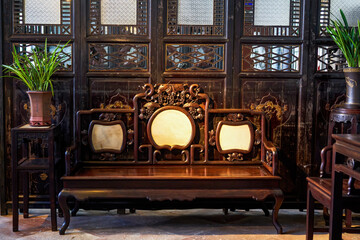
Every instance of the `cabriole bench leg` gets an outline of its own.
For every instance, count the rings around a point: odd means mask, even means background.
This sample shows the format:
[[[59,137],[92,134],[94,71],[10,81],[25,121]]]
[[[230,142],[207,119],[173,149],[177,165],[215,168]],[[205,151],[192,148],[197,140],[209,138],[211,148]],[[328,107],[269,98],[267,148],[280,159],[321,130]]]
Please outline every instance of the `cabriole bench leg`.
[[[64,218],[64,222],[59,232],[60,235],[64,235],[67,228],[68,228],[70,221],[70,210],[67,203],[68,198],[72,195],[65,191],[61,191],[58,197],[59,205],[62,210]]]
[[[75,200],[75,204],[73,209],[71,211],[71,216],[76,216],[76,215],[80,208],[80,205],[79,201]]]
[[[284,199],[284,198],[283,194],[274,194],[275,202],[273,209],[272,215],[273,219],[273,224],[276,229],[278,234],[282,234],[283,232],[282,226],[279,224],[278,219],[278,213],[282,203]]]

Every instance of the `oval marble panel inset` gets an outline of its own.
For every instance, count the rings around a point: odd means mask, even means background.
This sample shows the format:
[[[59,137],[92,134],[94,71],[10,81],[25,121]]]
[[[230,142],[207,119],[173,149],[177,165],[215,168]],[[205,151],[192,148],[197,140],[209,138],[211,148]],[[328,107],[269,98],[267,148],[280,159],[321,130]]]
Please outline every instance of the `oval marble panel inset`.
[[[112,125],[108,125],[94,124],[92,129],[91,136],[91,143],[95,151],[107,151],[105,150],[121,151],[122,149],[123,144],[124,140],[124,132],[123,127],[119,124]]]
[[[222,151],[233,150],[238,150],[248,152],[251,150],[252,144],[252,132],[250,127],[248,124],[240,125],[231,125],[223,124],[220,129],[219,136],[219,142],[220,148]]]
[[[161,148],[165,148],[172,149],[172,148],[183,149],[187,148],[192,141],[194,137],[195,127],[193,120],[188,112],[187,112],[181,108],[175,107],[164,107],[164,108],[157,110],[153,115],[149,123],[150,126],[148,126],[150,141],[154,143]]]

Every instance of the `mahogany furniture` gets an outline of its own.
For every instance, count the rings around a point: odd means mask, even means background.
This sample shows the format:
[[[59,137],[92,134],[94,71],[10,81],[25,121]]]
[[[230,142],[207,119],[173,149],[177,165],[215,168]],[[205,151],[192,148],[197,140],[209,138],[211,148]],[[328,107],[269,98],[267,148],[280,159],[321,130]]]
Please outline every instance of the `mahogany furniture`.
[[[333,134],[332,136],[336,141],[333,147],[333,166],[332,175],[333,179],[332,186],[332,194],[330,212],[330,239],[341,239],[342,231],[342,209],[347,208],[353,211],[360,211],[360,190],[355,188],[354,184],[350,185],[345,196],[342,194],[343,190],[343,175],[345,174],[354,179],[360,180],[360,135],[356,134]]]
[[[143,92],[136,95],[133,100],[133,106],[128,106],[120,101],[107,109],[80,110],[77,114],[75,144],[68,149],[65,154],[66,174],[62,179],[64,187],[59,196],[59,204],[64,214],[64,222],[59,234],[64,234],[70,223],[68,200],[87,201],[96,200],[129,201],[143,199],[151,201],[175,200],[179,201],[206,200],[217,199],[221,201],[246,198],[262,201],[269,197],[276,199],[273,209],[273,223],[278,233],[282,233],[282,228],[277,219],[279,210],[284,197],[279,185],[281,179],[277,174],[277,150],[271,142],[266,139],[265,116],[263,112],[244,109],[214,109],[208,95],[202,92],[198,85],[176,84],[152,85],[146,84]],[[223,207],[220,203],[219,208]]]
[[[12,184],[13,198],[12,202],[13,216],[13,232],[18,231],[18,220],[19,216],[18,212],[19,206],[19,177],[22,177],[23,187],[23,214],[24,218],[28,218],[29,200],[29,173],[34,172],[44,171],[48,172],[50,209],[51,211],[51,227],[53,231],[57,231],[56,204],[56,189],[55,166],[61,158],[60,156],[61,136],[59,125],[55,126],[32,127],[27,124],[17,127],[16,127],[11,130],[12,144],[11,157],[12,155]],[[35,148],[38,150],[35,154]]]
[[[324,232],[328,231],[328,228],[314,228],[314,201],[316,200],[324,206],[324,217],[326,222],[328,219],[328,210],[331,204],[331,193],[332,181],[331,177],[332,169],[332,145],[334,141],[332,137],[332,133],[345,133],[349,132],[353,134],[358,133],[358,123],[360,119],[360,109],[348,109],[340,107],[333,109],[330,115],[328,131],[328,146],[322,149],[321,156],[320,177],[308,177],[307,180],[308,183],[307,188],[307,229],[306,234],[308,240],[313,239],[313,232]],[[346,213],[346,227],[342,229],[345,232],[360,232],[353,228],[351,228],[351,212],[347,208]],[[350,178],[349,182],[347,179],[343,181],[344,188],[346,191],[353,182]],[[344,189],[344,195],[346,192]]]

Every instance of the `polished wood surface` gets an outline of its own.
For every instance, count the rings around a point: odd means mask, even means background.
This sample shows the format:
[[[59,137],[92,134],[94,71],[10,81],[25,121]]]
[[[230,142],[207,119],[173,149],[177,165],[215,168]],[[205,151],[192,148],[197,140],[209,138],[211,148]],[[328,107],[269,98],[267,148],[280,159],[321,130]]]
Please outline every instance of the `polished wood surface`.
[[[179,201],[190,201],[201,198],[206,200],[215,199],[238,199],[243,198],[263,201],[268,198],[272,198],[276,201],[273,206],[273,224],[278,233],[282,233],[282,228],[278,221],[278,213],[284,198],[280,185],[281,177],[277,174],[278,160],[277,148],[266,138],[265,112],[243,109],[217,109],[210,114],[211,109],[209,96],[201,90],[197,84],[190,85],[184,84],[168,84],[158,85],[146,84],[143,91],[135,95],[133,102],[133,110],[128,106],[123,111],[107,109],[85,110],[77,112],[77,138],[74,145],[69,147],[65,155],[66,165],[66,176],[62,177],[64,188],[59,195],[59,203],[64,213],[64,222],[59,234],[64,234],[70,222],[68,199],[75,199],[80,202],[94,199],[118,201],[125,199],[145,199],[152,201],[174,200]],[[151,124],[158,113],[163,113],[167,110],[178,110],[186,114],[187,118],[191,119],[192,127],[189,143],[181,146],[166,147],[156,145],[150,130]],[[122,120],[128,133],[124,152],[118,153],[111,151],[100,153],[94,152],[89,146],[89,137],[88,132],[89,124],[94,118],[109,123]],[[251,150],[247,151],[239,151],[235,149],[223,152],[217,150],[216,141],[219,129],[218,125],[225,122],[236,126],[245,123],[255,130],[250,131]],[[166,119],[170,124],[171,128],[167,130],[168,134],[177,134],[181,124],[176,125],[174,119]],[[217,206],[224,209],[226,200]]]
[[[57,200],[56,196],[59,190],[56,189],[57,186],[56,181],[56,165],[61,159],[62,136],[60,130],[60,126],[34,127],[30,127],[27,125],[12,128],[12,180],[13,200],[12,204],[13,210],[13,230],[14,232],[19,230],[19,215],[18,211],[19,207],[19,182],[23,182],[23,200],[24,204],[23,208],[24,214],[24,218],[27,218],[29,214],[29,182],[30,180],[29,175],[34,172],[45,171],[48,175],[47,179],[49,187],[49,202],[51,214],[51,227],[53,231],[57,230],[56,204]],[[36,148],[41,149],[41,157],[33,152]]]
[[[79,178],[104,178],[102,179],[111,178],[124,178],[122,179],[131,178],[149,178],[154,179],[158,178],[177,179],[181,178],[190,179],[204,179],[208,178],[215,179],[247,179],[252,178],[273,179],[280,179],[280,177],[271,175],[264,167],[260,166],[179,166],[135,166],[128,167],[124,166],[120,167],[118,165],[114,167],[85,167],[81,169],[73,176],[63,177],[64,180],[74,177]]]
[[[307,188],[307,211],[306,234],[306,240],[312,240],[313,238],[314,232],[323,232],[329,231],[329,229],[323,228],[314,228],[314,218],[315,200],[322,204],[324,207],[323,213],[326,222],[329,218],[327,210],[331,208],[332,198],[333,194],[332,193],[333,183],[334,179],[329,177],[327,173],[334,168],[333,163],[327,157],[332,155],[329,153],[333,150],[333,146],[326,146],[321,152],[321,158],[322,162],[320,170],[320,177],[308,177],[307,180],[308,185]],[[347,199],[347,203],[342,207],[346,209],[346,227],[339,231],[350,232],[355,232],[359,233],[360,230],[351,227],[351,211],[347,210],[352,207],[350,203],[354,201],[353,197],[348,197],[349,179],[342,179],[342,194],[343,199]],[[340,137],[345,137],[348,139],[347,135],[341,134],[343,135],[337,135],[337,140]],[[360,187],[359,183],[355,183],[354,185],[355,189]]]
[[[330,212],[330,232],[329,239],[335,240],[340,239],[342,235],[342,208],[347,208],[354,211],[359,211],[360,195],[358,190],[353,183],[348,186],[348,194],[345,198],[342,194],[343,190],[343,183],[344,175],[348,175],[351,180],[360,180],[360,173],[358,168],[360,164],[360,139],[358,134],[333,134],[332,136],[336,141],[333,147],[333,168],[332,194]],[[348,160],[344,162],[343,159],[344,157]]]

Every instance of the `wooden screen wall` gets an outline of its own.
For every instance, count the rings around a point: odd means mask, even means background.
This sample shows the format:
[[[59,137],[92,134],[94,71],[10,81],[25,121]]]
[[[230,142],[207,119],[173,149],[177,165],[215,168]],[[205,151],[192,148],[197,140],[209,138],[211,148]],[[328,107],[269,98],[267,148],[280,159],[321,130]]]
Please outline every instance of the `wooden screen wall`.
[[[64,52],[67,57],[60,72],[55,75],[55,95],[52,108],[54,122],[61,122],[67,137],[66,141],[69,146],[73,138],[74,117],[77,110],[102,107],[110,107],[129,101],[144,83],[198,83],[213,99],[216,107],[238,107],[264,110],[271,128],[267,133],[280,150],[280,174],[284,177],[283,188],[290,199],[305,199],[305,176],[317,172],[319,165],[319,151],[326,143],[326,129],[330,110],[343,100],[344,86],[341,70],[345,62],[324,31],[324,27],[329,24],[329,11],[339,6],[331,6],[330,0],[149,0],[116,1],[112,0],[47,0],[45,8],[36,0],[3,0],[1,5],[2,21],[0,30],[3,49],[0,60],[8,64],[12,61],[10,49],[14,46],[20,51],[27,52],[33,46],[42,47],[46,38],[51,45],[72,40]],[[5,201],[10,201],[11,178],[10,173],[10,129],[29,120],[29,102],[22,84],[11,79],[4,79],[0,88],[3,97],[0,101],[1,147],[0,182],[2,209],[5,213]],[[46,194],[46,176],[37,173],[32,175],[31,192],[35,195]],[[342,4],[349,11],[358,5],[357,0],[344,3],[332,0],[332,4]]]

